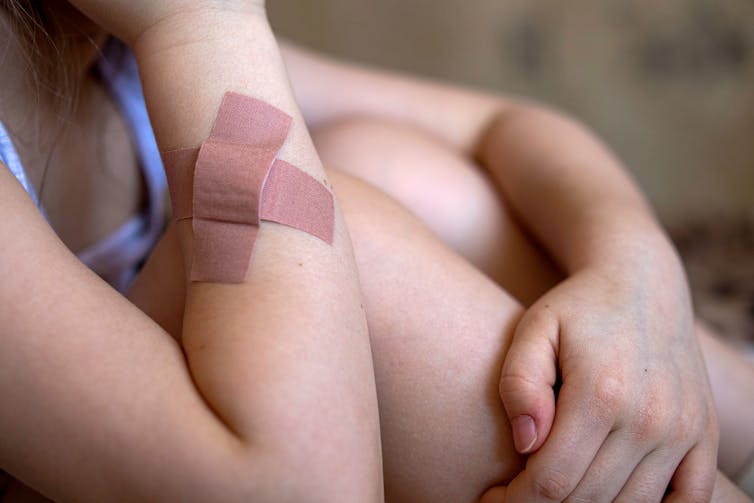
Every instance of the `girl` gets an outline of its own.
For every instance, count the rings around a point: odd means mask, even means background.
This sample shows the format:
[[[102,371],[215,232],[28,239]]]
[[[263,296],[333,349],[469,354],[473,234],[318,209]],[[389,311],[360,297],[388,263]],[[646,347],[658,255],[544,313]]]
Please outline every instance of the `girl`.
[[[522,501],[580,499],[659,501],[673,476],[673,499],[707,501],[713,489],[717,428],[680,265],[637,193],[613,161],[585,132],[550,112],[496,98],[333,67],[292,50],[287,58],[305,114],[316,127],[321,150],[334,166],[354,169],[404,202],[477,269],[442,244],[406,212],[374,188],[336,171],[327,172],[339,199],[333,247],[295,230],[263,222],[246,281],[239,285],[189,282],[191,224],[185,221],[170,226],[124,299],[80,264],[81,259],[122,290],[156,238],[163,187],[134,82],[129,53],[106,39],[104,29],[126,40],[136,54],[157,142],[162,150],[199,145],[206,137],[224,92],[232,90],[264,100],[295,117],[281,156],[323,181],[326,177],[286,81],[286,72],[260,2],[74,1],[97,25],[87,21],[65,2],[33,3],[41,23],[54,20],[70,47],[64,65],[79,87],[79,101],[62,120],[44,99],[50,92],[24,85],[25,63],[8,29],[1,118],[19,155],[6,154],[0,181],[1,303],[0,391],[5,404],[0,415],[0,467],[55,500],[258,501],[382,501],[383,482],[389,501],[470,501],[495,484],[514,481],[485,495],[491,500]],[[451,149],[477,157],[496,179],[509,202],[567,273],[564,280],[508,220],[490,185]],[[62,244],[28,196],[46,175],[41,203]],[[370,154],[392,151],[394,173]],[[720,478],[714,495],[722,502],[731,488]],[[738,445],[731,466],[744,463],[746,445]],[[531,455],[524,472],[513,444]],[[6,21],[17,19],[17,3],[6,5]],[[556,362],[562,379],[555,417]],[[489,278],[494,278],[528,307],[524,315],[521,305]],[[67,127],[52,141],[45,136],[60,123]],[[710,361],[724,362],[721,351],[709,350]],[[383,122],[346,118],[372,114]],[[373,104],[376,89],[388,105]]]

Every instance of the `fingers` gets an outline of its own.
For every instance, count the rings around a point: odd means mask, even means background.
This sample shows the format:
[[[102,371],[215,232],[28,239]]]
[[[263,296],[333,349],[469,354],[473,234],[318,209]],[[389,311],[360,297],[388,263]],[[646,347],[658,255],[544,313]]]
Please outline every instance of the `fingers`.
[[[620,492],[635,469],[645,457],[646,451],[626,448],[632,444],[631,434],[624,430],[611,433],[605,441],[589,467],[586,475],[582,478],[577,487],[566,500],[566,502],[595,502],[599,501],[612,502]]]
[[[679,457],[664,449],[657,449],[648,455],[635,469],[618,496],[613,502],[618,503],[633,503],[639,501],[650,503],[658,503],[662,500],[672,476],[680,461]]]
[[[528,453],[536,451],[545,441],[551,428],[555,412],[555,400],[553,387],[557,377],[557,353],[558,325],[557,318],[546,308],[532,309],[526,313],[517,328],[506,357],[500,382],[500,395],[511,425],[515,447],[519,453]]]
[[[596,385],[592,382],[579,381],[571,382],[564,382],[558,400],[558,411],[548,440],[538,452],[530,456],[525,470],[507,486],[505,495],[506,503],[515,502],[538,503],[561,502],[571,494],[580,482],[611,430],[617,409],[612,403],[613,399],[615,383],[611,382]],[[598,377],[595,382],[603,383]]]
[[[708,503],[711,499],[716,479],[716,449],[710,448],[709,443],[703,443],[698,445],[689,452],[678,467],[672,479],[672,491],[665,500],[668,503]]]
[[[551,491],[550,496],[562,496],[562,498],[542,499],[543,495],[536,497],[521,492],[518,487],[514,487],[520,476],[507,487],[495,487],[487,491],[480,500],[480,503],[503,503],[545,501],[563,501],[567,502],[601,501],[619,503],[647,502],[684,503],[708,503],[712,498],[718,473],[714,469],[715,458],[713,449],[703,446],[693,448],[678,466],[678,460],[671,451],[657,449],[647,456],[637,464],[634,460],[625,459],[619,448],[625,444],[625,440],[616,435],[611,435],[605,443],[589,469],[589,473],[578,484],[578,488],[564,497],[565,490],[559,494]],[[672,478],[673,490],[665,500],[662,499]],[[624,462],[624,467],[614,465],[613,461]],[[727,493],[720,488],[719,494]],[[710,462],[713,467],[710,471]]]
[[[665,500],[670,503],[679,502],[709,502],[712,497],[717,476],[717,466],[719,433],[715,411],[710,407],[708,411],[709,419],[704,430],[705,434],[702,439],[688,451],[675,472],[672,479],[672,491]]]
[[[704,442],[689,450],[685,457],[667,449],[657,449],[644,459],[635,470],[615,501],[617,503],[627,503],[638,501],[676,503],[708,503],[712,496],[717,474],[715,467],[716,463],[716,449],[711,445],[715,442]],[[672,484],[672,491],[663,499],[669,484]]]

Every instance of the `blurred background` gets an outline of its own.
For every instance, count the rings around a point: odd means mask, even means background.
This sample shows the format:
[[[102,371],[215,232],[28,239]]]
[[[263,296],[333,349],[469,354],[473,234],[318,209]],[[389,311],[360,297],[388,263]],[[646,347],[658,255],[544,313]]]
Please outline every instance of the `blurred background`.
[[[591,126],[621,157],[643,187],[680,248],[688,267],[700,315],[721,331],[736,339],[754,338],[754,2],[747,0],[574,0],[563,2],[536,0],[287,0],[268,2],[271,20],[278,34],[312,48],[345,59],[390,68],[504,93],[523,95],[560,108]]]

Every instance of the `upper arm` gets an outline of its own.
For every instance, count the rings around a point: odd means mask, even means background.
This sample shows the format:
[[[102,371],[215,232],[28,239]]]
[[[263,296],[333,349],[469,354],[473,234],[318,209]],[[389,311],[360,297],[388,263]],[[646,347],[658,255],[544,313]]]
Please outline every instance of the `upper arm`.
[[[180,348],[160,327],[85,267],[65,248],[5,166],[0,163],[0,378],[0,467],[56,499],[83,501],[137,498],[161,494],[172,499],[200,494],[221,465],[233,438],[206,406],[193,385]],[[197,476],[187,481],[189,473],[204,475],[204,485]]]
[[[297,99],[308,123],[312,126],[354,116],[370,116],[407,123],[432,134],[448,144],[468,154],[473,152],[489,124],[500,112],[513,103],[512,99],[448,84],[443,84],[399,74],[340,63],[289,44],[282,44],[282,50]]]

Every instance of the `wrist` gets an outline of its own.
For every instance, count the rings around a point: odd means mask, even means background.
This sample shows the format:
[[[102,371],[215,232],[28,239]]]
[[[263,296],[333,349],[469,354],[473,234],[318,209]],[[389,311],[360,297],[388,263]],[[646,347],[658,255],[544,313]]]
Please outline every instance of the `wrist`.
[[[632,241],[612,257],[591,265],[586,268],[615,284],[621,285],[640,297],[656,304],[661,297],[674,304],[680,302],[690,305],[690,292],[683,264],[669,240],[663,235],[652,238],[646,236]]]
[[[240,5],[228,6],[224,1],[222,7],[215,6],[213,1],[208,5],[195,5],[191,7],[183,7],[172,12],[165,12],[159,17],[131,31],[123,40],[131,47],[138,59],[148,59],[160,54],[183,48],[208,46],[223,41],[231,40],[237,36],[269,29],[266,12],[263,2],[248,1]]]
[[[295,104],[291,93],[287,91],[287,75],[273,34],[263,10],[252,10],[244,13],[228,11],[215,12],[195,11],[178,15],[162,21],[143,33],[133,45],[140,70],[145,97],[155,135],[161,150],[192,147],[200,144],[207,138],[224,93],[233,91],[263,100],[293,115]]]
[[[565,251],[563,255],[565,269],[572,273],[585,268],[608,268],[622,265],[631,266],[652,262],[671,264],[678,261],[677,253],[666,234],[650,213],[646,209],[625,205],[621,205],[614,208],[600,208],[583,218],[584,224],[580,226],[567,226],[574,237],[568,240],[570,245],[564,246]]]

